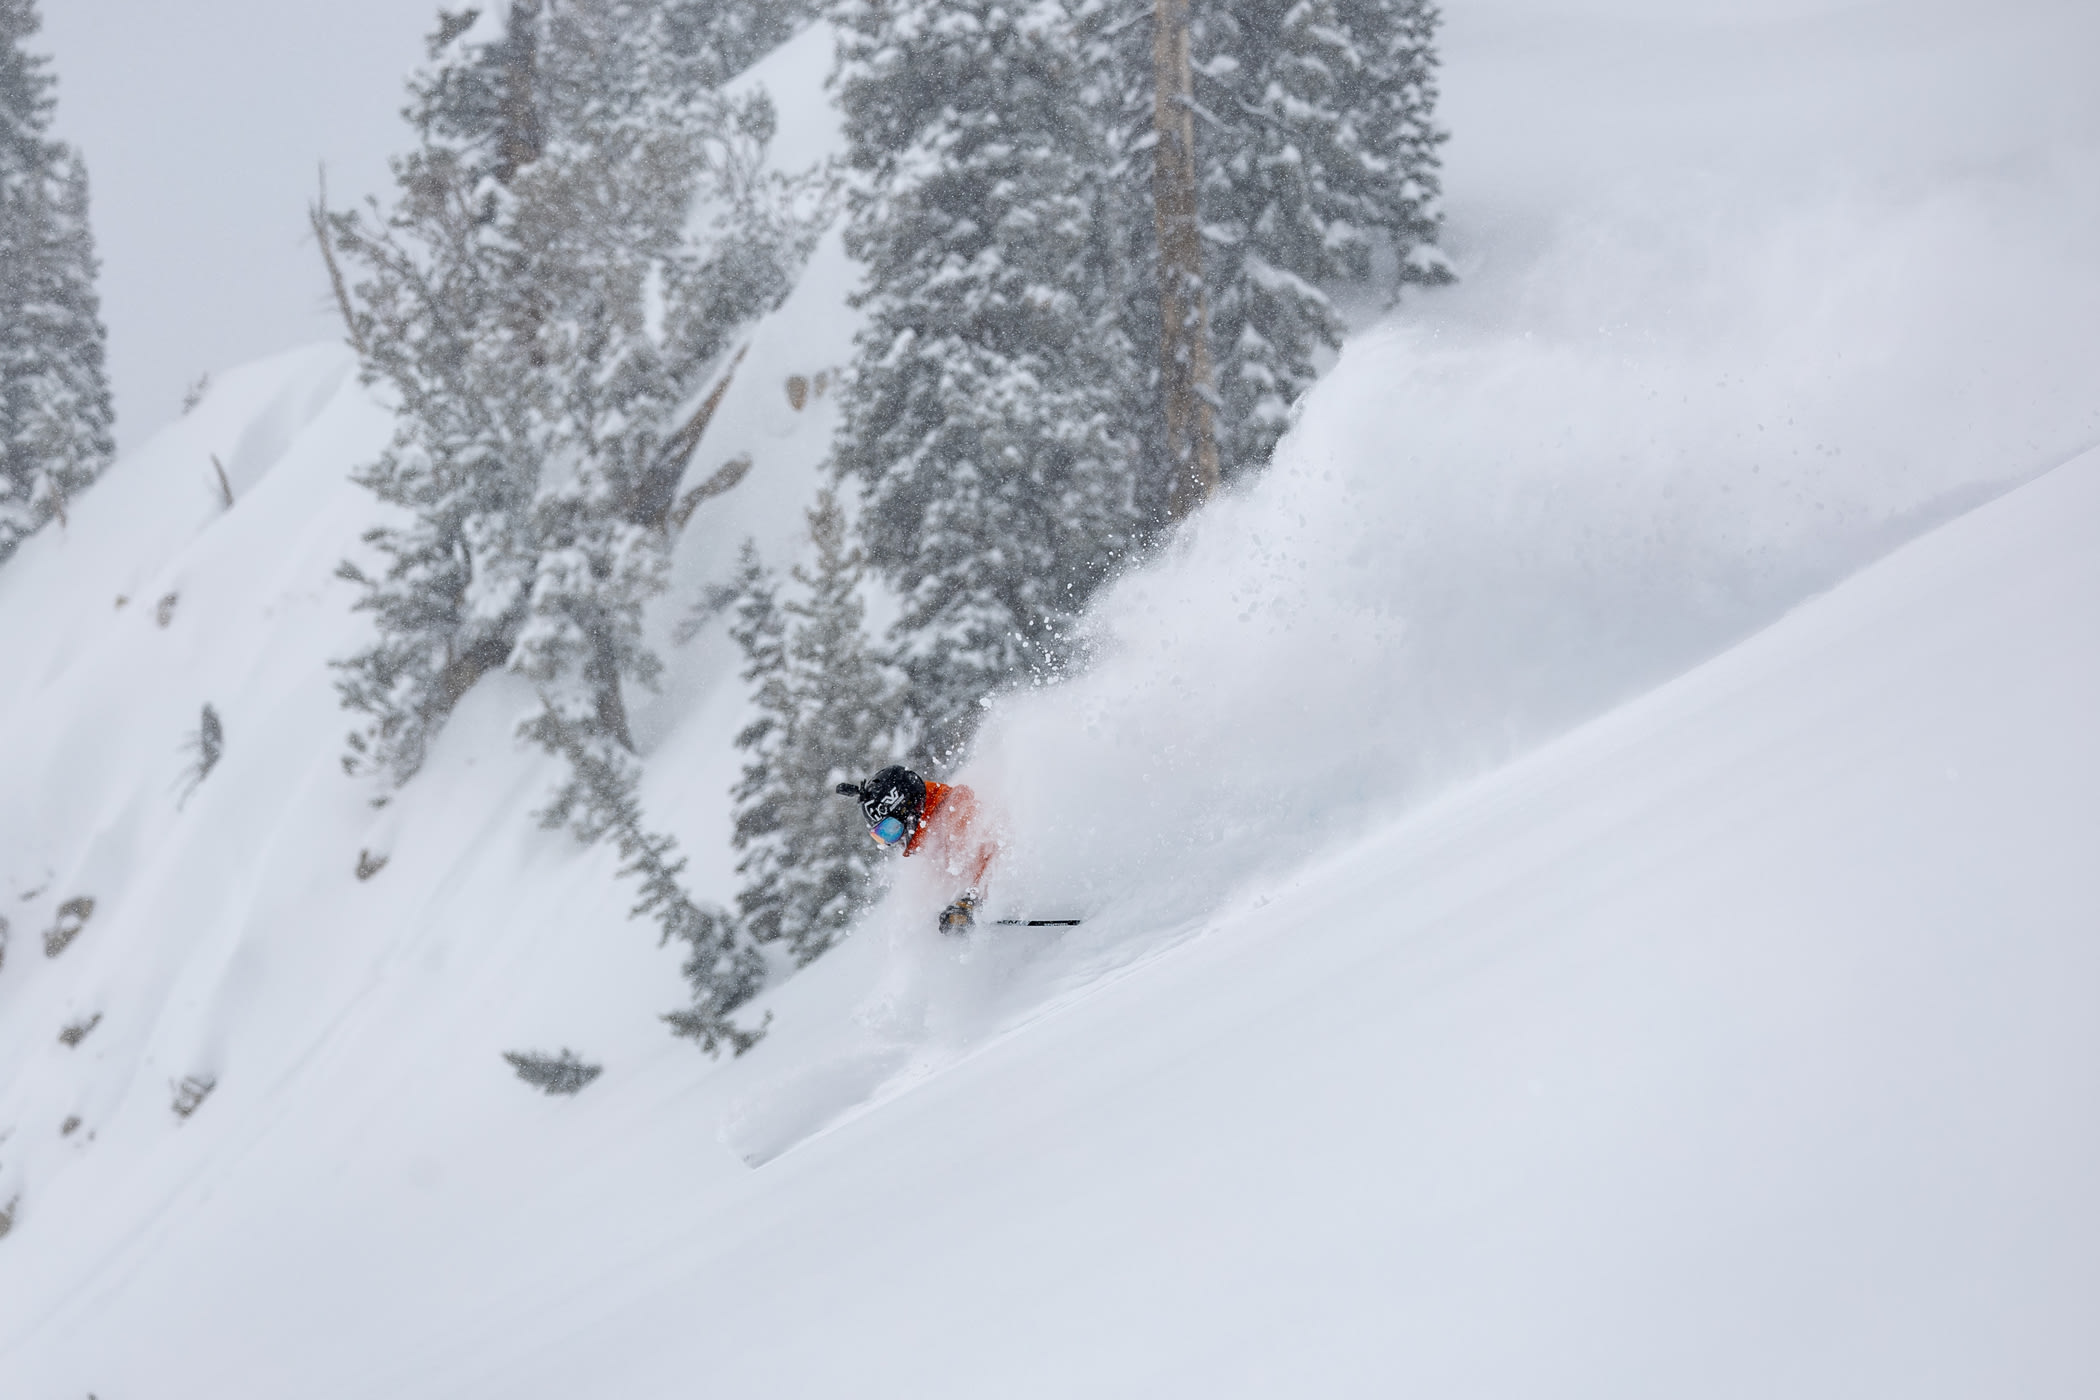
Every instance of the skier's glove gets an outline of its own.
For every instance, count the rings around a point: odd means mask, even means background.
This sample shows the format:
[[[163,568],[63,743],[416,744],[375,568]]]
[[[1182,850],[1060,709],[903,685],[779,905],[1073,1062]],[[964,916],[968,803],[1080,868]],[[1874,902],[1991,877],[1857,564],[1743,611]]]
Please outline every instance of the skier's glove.
[[[976,900],[974,896],[964,895],[943,910],[939,917],[939,928],[945,933],[965,933],[974,925],[974,911]]]

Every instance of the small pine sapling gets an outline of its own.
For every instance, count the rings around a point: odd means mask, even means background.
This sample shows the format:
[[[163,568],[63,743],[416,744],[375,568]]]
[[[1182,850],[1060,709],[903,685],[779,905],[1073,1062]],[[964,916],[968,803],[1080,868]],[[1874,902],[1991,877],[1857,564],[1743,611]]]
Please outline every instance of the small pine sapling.
[[[102,1018],[102,1013],[98,1012],[85,1019],[71,1022],[60,1031],[58,1037],[60,1043],[70,1048],[78,1045],[99,1023]]]
[[[178,808],[183,806],[218,763],[223,754],[224,730],[222,722],[213,706],[207,702],[202,708],[198,729],[185,741],[184,749],[193,756],[191,765],[184,774]]]
[[[533,1052],[503,1052],[503,1058],[513,1065],[519,1078],[551,1095],[563,1094],[574,1095],[602,1074],[602,1066],[583,1062],[565,1047],[556,1058]]]

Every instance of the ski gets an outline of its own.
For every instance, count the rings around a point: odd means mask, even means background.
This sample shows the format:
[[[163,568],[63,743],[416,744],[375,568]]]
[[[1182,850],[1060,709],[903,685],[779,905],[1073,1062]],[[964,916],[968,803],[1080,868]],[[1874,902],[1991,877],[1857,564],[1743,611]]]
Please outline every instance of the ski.
[[[1002,918],[994,921],[997,925],[1008,926],[1042,927],[1059,926],[1079,926],[1082,921],[1076,918],[1064,919],[1036,919]]]

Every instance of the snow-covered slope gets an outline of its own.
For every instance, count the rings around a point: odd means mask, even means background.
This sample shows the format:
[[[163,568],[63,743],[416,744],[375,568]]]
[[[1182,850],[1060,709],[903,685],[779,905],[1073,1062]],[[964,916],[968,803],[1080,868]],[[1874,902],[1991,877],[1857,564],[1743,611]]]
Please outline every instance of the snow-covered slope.
[[[968,1062],[665,1220],[661,1237],[520,1297],[461,1303],[429,1332],[504,1342],[437,1366],[443,1345],[361,1371],[343,1393],[515,1396],[678,1393],[686,1384],[790,1394],[2086,1396],[2099,1389],[2100,1029],[2090,997],[2100,978],[2100,660],[2099,453],[2091,455],[1900,552],[1717,661],[1243,902],[1197,939],[986,1047]],[[924,973],[995,983],[1032,959],[1009,945]],[[864,1018],[898,1016],[904,988],[891,981],[864,1006]],[[827,972],[880,958],[864,941]]]
[[[2092,1395],[2100,1382],[2092,1309],[2100,1300],[2100,1028],[2090,998],[2100,979],[2100,643],[2089,623],[2100,603],[2100,455],[2092,455],[1898,555],[1696,673],[1250,899],[1196,941],[1001,1041],[881,1114],[851,1122],[675,1222],[649,1248],[548,1288],[514,1353],[444,1368],[374,1366],[364,1392],[493,1395],[674,1394],[685,1380],[778,1393],[1099,1394]],[[462,1308],[464,1331],[515,1327],[515,1302]],[[1030,955],[1000,948],[963,972],[989,981]],[[899,988],[885,984],[865,1010],[896,1015]]]
[[[2100,437],[2099,99],[2076,65],[2100,40],[2100,11],[2044,0],[2003,7],[1984,28],[1949,3],[1454,5],[1447,45],[1453,245],[1466,278],[1352,342],[1267,475],[1103,600],[1089,675],[997,706],[968,776],[1003,806],[1017,845],[1000,897],[1084,927],[943,944],[909,879],[850,943],[767,998],[774,1034],[742,1061],[708,1063],[653,1019],[681,998],[672,956],[627,920],[611,858],[530,823],[550,770],[510,736],[530,697],[497,676],[468,696],[415,784],[382,811],[335,769],[343,727],[325,666],[360,636],[334,571],[374,509],[345,478],[388,430],[340,350],[314,349],[234,372],[0,572],[0,1085],[0,1394],[221,1396],[1122,1393],[2092,1394],[2100,1363],[2075,1326],[2099,1304],[2094,1176],[2095,800],[2095,458],[2034,478]],[[679,832],[703,894],[728,893],[726,792],[744,700],[720,629],[674,647],[675,624],[747,534],[784,560],[834,426],[835,398],[785,393],[847,360],[853,271],[833,234],[789,303],[757,331],[692,472],[751,456],[745,482],[694,517],[654,626],[670,663],[663,693],[637,708],[651,820]],[[783,160],[827,151],[816,30],[750,76],[781,97]],[[608,1070],[573,1102],[532,1096],[497,1054],[571,1045]],[[184,801],[184,745],[207,702],[225,719],[225,758]],[[55,957],[38,938],[81,895],[95,910]],[[189,1077],[217,1085],[187,1120],[170,1106]],[[1961,515],[1846,583],[1862,560]]]
[[[494,1094],[444,1053],[443,951],[367,995],[395,1001],[399,1044],[335,1037],[253,1126],[193,1156],[144,1231],[121,1194],[30,1236],[8,1261],[9,1373],[21,1392],[556,1397],[687,1393],[852,1394],[2091,1395],[2100,1375],[2090,1318],[2100,1295],[2100,1031],[2089,997],[2100,976],[2099,642],[2089,624],[2100,597],[2100,455],[2091,455],[1911,546],[1696,672],[1244,901],[1179,946],[983,1045],[960,1064],[750,1170],[713,1140],[822,1108],[861,1071],[891,1074],[883,1036],[1072,954],[1055,935],[937,951],[915,923],[853,941],[777,1002],[784,1028],[740,1069],[694,1086],[680,1064],[623,1065],[624,1086],[560,1103]]]

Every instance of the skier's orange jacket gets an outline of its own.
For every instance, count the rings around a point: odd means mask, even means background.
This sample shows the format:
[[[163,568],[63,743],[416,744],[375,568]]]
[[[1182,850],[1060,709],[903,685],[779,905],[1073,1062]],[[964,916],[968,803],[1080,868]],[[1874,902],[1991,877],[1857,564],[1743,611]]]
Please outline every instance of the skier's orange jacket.
[[[918,823],[904,850],[905,857],[915,854],[924,845],[955,874],[964,877],[968,889],[980,891],[997,849],[993,841],[979,839],[972,850],[971,829],[977,817],[975,794],[967,786],[954,786],[927,780],[924,805]]]

